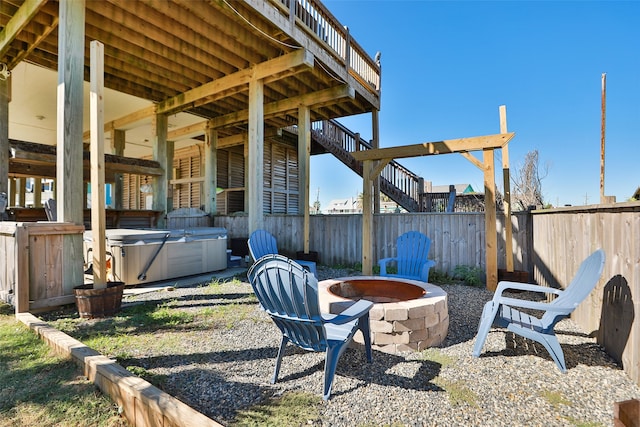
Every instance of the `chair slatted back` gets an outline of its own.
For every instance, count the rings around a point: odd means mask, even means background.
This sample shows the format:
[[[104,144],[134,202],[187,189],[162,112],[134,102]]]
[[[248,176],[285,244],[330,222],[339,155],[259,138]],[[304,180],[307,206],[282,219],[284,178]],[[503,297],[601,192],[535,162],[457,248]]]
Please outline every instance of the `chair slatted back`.
[[[553,328],[556,323],[569,315],[593,290],[597,284],[603,271],[605,260],[605,252],[599,248],[583,261],[573,279],[565,289],[562,294],[552,301],[551,305],[569,306],[573,307],[565,312],[555,312],[547,311],[541,319],[542,323],[545,328]]]
[[[396,243],[397,253],[397,264],[398,274],[403,275],[408,275],[419,276],[423,263],[427,258],[430,247],[431,241],[426,235],[416,231],[409,231],[399,236]]]
[[[294,343],[304,349],[316,351],[326,351],[326,337],[321,317],[318,299],[317,279],[298,264],[278,254],[270,254],[259,258],[248,272],[249,280],[262,308],[269,314],[282,333]]]
[[[269,254],[278,254],[277,242],[274,236],[265,230],[256,230],[251,235],[248,241],[249,250],[252,257],[256,261],[262,257]]]

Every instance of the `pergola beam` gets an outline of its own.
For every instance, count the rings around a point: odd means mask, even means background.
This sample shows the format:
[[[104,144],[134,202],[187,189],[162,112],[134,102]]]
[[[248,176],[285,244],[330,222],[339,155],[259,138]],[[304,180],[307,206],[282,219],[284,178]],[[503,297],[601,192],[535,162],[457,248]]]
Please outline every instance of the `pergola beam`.
[[[393,159],[422,156],[455,153],[502,148],[514,137],[515,133],[507,133],[505,134],[499,134],[447,140],[397,147],[393,147],[361,151],[351,153],[354,158],[359,161],[381,159],[389,158]]]

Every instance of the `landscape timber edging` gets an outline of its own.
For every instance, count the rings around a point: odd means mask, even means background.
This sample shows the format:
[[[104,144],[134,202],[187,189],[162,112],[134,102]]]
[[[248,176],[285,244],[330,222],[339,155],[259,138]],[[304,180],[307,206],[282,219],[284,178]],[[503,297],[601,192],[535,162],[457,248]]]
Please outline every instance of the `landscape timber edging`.
[[[154,426],[163,427],[176,426],[222,427],[222,425],[200,413],[182,402],[128,371],[114,361],[102,355],[79,341],[56,329],[30,313],[18,313],[15,318],[26,325],[53,349],[58,354],[65,357],[69,357],[82,369],[85,376],[91,381],[117,405],[121,413],[132,426]]]

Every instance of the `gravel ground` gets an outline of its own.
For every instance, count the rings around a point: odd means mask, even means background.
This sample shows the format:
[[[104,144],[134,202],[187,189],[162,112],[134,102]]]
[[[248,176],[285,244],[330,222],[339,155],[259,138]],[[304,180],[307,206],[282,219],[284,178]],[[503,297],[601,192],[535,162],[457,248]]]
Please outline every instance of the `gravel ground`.
[[[640,397],[640,390],[596,343],[570,320],[564,320],[555,327],[567,359],[568,373],[561,374],[542,346],[501,330],[492,330],[480,358],[471,358],[472,346],[483,304],[493,296],[488,290],[459,285],[441,285],[448,294],[450,324],[447,338],[437,350],[403,355],[392,355],[374,351],[373,364],[367,364],[361,348],[349,348],[340,359],[330,401],[320,404],[320,420],[308,424],[327,426],[385,425],[422,426],[537,426],[613,425],[613,402]],[[238,411],[289,391],[307,392],[322,397],[324,354],[303,352],[290,345],[283,361],[278,384],[270,384],[281,333],[251,299],[251,286],[245,282],[221,284],[219,293],[213,294],[198,286],[181,287],[125,297],[125,304],[142,301],[167,302],[188,310],[231,304],[251,304],[250,318],[226,327],[163,333],[176,333],[179,344],[163,352],[148,353],[144,347],[132,349],[132,356],[125,364],[141,366],[151,373],[166,376],[164,390],[222,424],[230,423]],[[319,266],[319,279],[357,274]]]

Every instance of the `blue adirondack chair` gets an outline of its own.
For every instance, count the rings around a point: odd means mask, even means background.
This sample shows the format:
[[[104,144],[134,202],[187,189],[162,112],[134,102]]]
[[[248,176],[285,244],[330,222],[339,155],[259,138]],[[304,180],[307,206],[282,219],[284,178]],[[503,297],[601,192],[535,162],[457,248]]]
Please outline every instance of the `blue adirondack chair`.
[[[261,306],[270,316],[282,333],[282,338],[277,357],[272,383],[276,383],[285,347],[289,341],[303,349],[317,352],[326,351],[324,377],[324,390],[323,397],[326,401],[330,396],[334,376],[339,358],[349,344],[358,329],[363,332],[367,361],[372,361],[369,319],[369,311],[374,303],[364,300],[358,301],[340,314],[326,314],[320,312],[318,297],[317,279],[295,262],[281,255],[271,254],[260,258],[248,271],[248,277]]]
[[[248,240],[248,246],[251,255],[255,262],[260,258],[268,254],[278,254],[277,242],[274,236],[265,230],[255,230],[250,236]],[[312,273],[317,277],[316,263],[312,261],[300,260],[294,260]]]
[[[500,282],[492,300],[486,303],[483,310],[472,355],[478,358],[489,331],[494,326],[506,329],[514,333],[543,344],[561,372],[566,373],[566,366],[563,351],[554,332],[555,325],[561,320],[569,316],[591,292],[598,282],[603,270],[605,259],[604,251],[598,249],[582,262],[574,278],[564,290],[529,284],[510,282]],[[503,296],[503,292],[508,289],[537,292],[558,295],[551,303],[512,298]],[[539,318],[520,311],[513,307],[545,311],[543,315]]]
[[[381,276],[397,277],[427,282],[430,268],[435,265],[435,261],[427,259],[431,241],[426,235],[416,231],[409,231],[398,237],[396,242],[397,254],[395,257],[385,258],[378,261]],[[397,267],[397,274],[392,274],[387,273],[387,264],[395,262]]]

